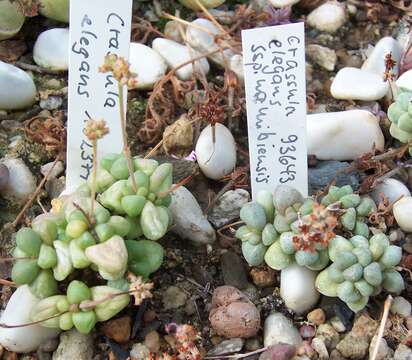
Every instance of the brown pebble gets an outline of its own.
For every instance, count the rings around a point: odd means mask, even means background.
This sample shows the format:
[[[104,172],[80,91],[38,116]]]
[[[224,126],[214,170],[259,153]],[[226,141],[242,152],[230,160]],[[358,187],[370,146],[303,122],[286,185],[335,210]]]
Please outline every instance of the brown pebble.
[[[129,340],[130,336],[131,328],[131,320],[129,316],[125,316],[120,318],[111,320],[107,322],[102,326],[102,330],[105,335],[109,338],[119,343],[125,343]]]
[[[324,323],[326,319],[326,317],[325,313],[322,309],[318,308],[308,313],[307,317],[308,321],[314,324],[315,325],[320,325]]]
[[[144,341],[145,346],[152,352],[155,353],[159,351],[160,349],[160,339],[159,334],[155,331],[153,330],[146,335]]]
[[[406,328],[407,326],[408,330],[412,331],[412,315],[408,316],[405,320]]]
[[[143,321],[146,323],[148,323],[156,319],[157,315],[155,311],[150,309],[145,312],[143,316]]]
[[[266,267],[264,268],[253,268],[250,273],[250,274],[255,285],[261,288],[270,286],[275,284],[276,280],[276,272],[270,268]]]

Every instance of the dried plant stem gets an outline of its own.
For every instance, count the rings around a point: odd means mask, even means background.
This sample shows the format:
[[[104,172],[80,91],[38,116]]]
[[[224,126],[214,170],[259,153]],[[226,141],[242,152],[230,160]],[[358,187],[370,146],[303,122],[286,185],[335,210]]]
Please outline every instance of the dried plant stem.
[[[193,177],[197,175],[198,171],[195,171],[195,172],[181,180],[167,191],[158,194],[159,199],[160,198],[162,198],[175,191],[180,187],[183,186],[189,182]]]
[[[212,356],[206,357],[203,359],[239,359],[244,358],[261,353],[267,350],[268,350],[269,347],[265,347],[248,353],[242,354],[238,354],[222,356]]]
[[[90,217],[93,218],[94,210],[95,210],[96,192],[96,187],[97,167],[97,139],[92,140],[93,152],[93,163],[92,176],[91,197],[91,206]]]
[[[50,317],[36,321],[28,323],[26,323],[18,325],[12,325],[0,323],[0,328],[17,328],[26,327],[42,323],[42,322],[53,319],[66,313],[68,312],[63,312],[65,313],[59,313]]]
[[[6,286],[15,287],[17,288],[18,286],[17,284],[11,281],[6,280],[4,279],[0,279],[0,285]]]
[[[231,36],[229,34],[216,19],[208,10],[203,4],[202,2],[198,0],[194,0],[195,2],[205,14],[214,25],[224,34],[229,37]]]
[[[378,353],[380,342],[382,338],[384,333],[385,327],[388,317],[390,308],[393,301],[393,297],[389,294],[387,298],[385,301],[384,305],[384,309],[377,336],[372,354],[372,355],[369,360],[376,360],[377,355]]]
[[[39,193],[50,176],[55,166],[60,159],[61,155],[60,153],[56,158],[49,170],[44,177],[35,190],[32,195],[26,203],[13,222],[12,225],[14,228],[18,225],[26,211],[32,204],[37,197]]]
[[[125,114],[124,103],[123,89],[123,85],[119,81],[118,85],[119,99],[120,119],[123,142],[123,149],[126,159],[130,177],[131,177],[132,187],[134,192],[137,192],[137,186],[136,181],[134,176],[133,165],[130,152],[130,149],[128,145]]]
[[[80,303],[79,308],[79,309],[84,310],[92,309],[96,307],[98,305],[104,302],[112,299],[118,296],[123,295],[130,294],[134,291],[122,291],[124,292],[113,293],[106,296],[100,299],[92,301],[88,300],[86,300]]]
[[[153,156],[162,145],[164,141],[164,139],[163,139],[159,141],[149,152],[144,158],[145,159],[147,159]]]

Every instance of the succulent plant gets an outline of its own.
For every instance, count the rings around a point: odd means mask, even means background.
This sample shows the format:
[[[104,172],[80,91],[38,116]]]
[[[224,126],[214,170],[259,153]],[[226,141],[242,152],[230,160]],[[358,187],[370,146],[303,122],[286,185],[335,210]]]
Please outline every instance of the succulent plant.
[[[340,236],[336,236],[330,243],[328,249],[328,254],[332,264],[317,275],[316,286],[319,292],[327,296],[334,297],[338,297],[348,305],[353,311],[357,312],[364,308],[368,301],[370,296],[374,296],[380,293],[382,289],[394,293],[400,293],[404,288],[404,283],[401,275],[396,271],[395,266],[400,262],[402,254],[401,248],[390,244],[388,237],[384,233],[373,235],[369,240],[367,238],[359,235],[354,236],[348,240]]]
[[[240,217],[247,224],[239,228],[236,235],[242,242],[242,252],[249,264],[253,266],[259,265],[264,261],[272,268],[280,270],[294,262],[313,270],[321,270],[329,264],[329,258],[327,249],[329,241],[335,236],[335,228],[339,228],[354,235],[369,236],[369,229],[364,220],[371,212],[376,207],[372,199],[354,194],[351,186],[336,187],[332,186],[319,204],[311,198],[304,199],[298,191],[288,186],[278,186],[273,195],[267,191],[259,193],[255,202],[248,203],[241,208]]]
[[[28,284],[35,295],[42,299],[33,311],[33,321],[54,317],[41,323],[49,327],[56,327],[67,330],[74,326],[82,333],[89,333],[94,327],[96,322],[108,320],[129,303],[129,294],[116,296],[107,301],[97,304],[95,308],[78,310],[82,302],[105,298],[109,293],[118,292],[118,288],[128,288],[128,281],[124,278],[127,270],[134,274],[146,278],[160,267],[163,261],[164,252],[162,246],[156,242],[163,237],[171,225],[172,219],[168,207],[171,201],[170,190],[172,183],[172,167],[169,163],[159,165],[157,161],[138,158],[133,159],[135,181],[137,185],[137,192],[132,190],[132,184],[124,155],[110,154],[102,159],[97,178],[97,199],[93,202],[90,196],[91,192],[88,183],[81,186],[75,193],[53,200],[52,212],[41,215],[34,219],[31,227],[21,228],[16,235],[16,247],[13,253],[16,260],[12,270],[12,280],[19,285]],[[100,286],[89,288],[84,284],[76,280],[71,282],[65,295],[59,295],[58,283],[67,279],[75,270],[89,268],[99,273],[101,277],[109,282],[111,286]]]
[[[69,0],[40,0],[39,12],[44,16],[58,21],[65,22],[69,22]]]
[[[17,34],[19,32],[25,21],[25,17],[19,7],[18,3],[8,0],[0,1],[0,41],[10,38]]]
[[[396,98],[395,102],[391,104],[388,110],[388,117],[391,122],[390,130],[390,134],[395,138],[401,142],[405,143],[409,142],[412,138],[412,106],[411,102],[412,98],[412,92],[406,91],[400,93]],[[408,150],[412,155],[412,147]]]

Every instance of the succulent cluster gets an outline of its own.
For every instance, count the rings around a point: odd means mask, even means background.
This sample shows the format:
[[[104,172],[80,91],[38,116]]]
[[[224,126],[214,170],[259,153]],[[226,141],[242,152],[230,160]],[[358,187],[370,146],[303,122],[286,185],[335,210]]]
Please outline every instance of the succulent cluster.
[[[412,106],[411,102],[412,98],[412,92],[406,91],[400,93],[396,98],[395,102],[391,104],[388,110],[388,117],[391,122],[390,131],[391,135],[398,140],[403,143],[407,143],[412,140]],[[412,153],[411,148],[410,148],[409,152]]]
[[[286,186],[279,186],[273,195],[266,191],[259,193],[256,202],[247,203],[241,210],[240,217],[246,224],[238,229],[236,235],[242,242],[242,251],[250,265],[260,265],[264,259],[270,267],[280,270],[294,262],[314,270],[320,270],[327,266],[329,260],[327,249],[329,242],[335,235],[335,228],[357,235],[369,236],[369,229],[364,220],[375,207],[373,200],[368,197],[361,197],[354,193],[350,186],[337,187],[332,186],[319,204],[311,198],[304,199],[298,191]]]
[[[16,247],[13,253],[16,260],[12,270],[12,280],[19,285],[28,284],[35,295],[43,299],[42,304],[55,303],[55,309],[63,295],[58,295],[58,282],[65,280],[76,269],[90,268],[99,273],[100,277],[110,282],[122,280],[128,270],[135,274],[146,278],[161,266],[164,252],[162,246],[156,242],[164,236],[173,221],[168,207],[171,201],[170,191],[172,183],[172,164],[159,164],[156,160],[137,158],[133,159],[134,177],[138,192],[134,192],[125,157],[121,155],[108,155],[102,159],[96,180],[97,200],[91,201],[89,185],[85,184],[73,194],[52,201],[53,208],[51,212],[38,216],[32,223],[31,228],[23,227],[16,234]],[[102,287],[91,288],[92,299],[96,298],[93,293],[98,293]],[[53,319],[49,324],[56,324],[57,320]],[[97,314],[97,322],[101,319]]]
[[[316,286],[319,292],[327,296],[338,297],[348,305],[352,310],[356,312],[362,309],[367,303],[370,296],[374,296],[380,293],[382,289],[392,293],[400,293],[404,288],[404,283],[401,275],[396,271],[395,267],[400,262],[402,254],[401,248],[397,246],[391,245],[387,236],[381,233],[373,236],[368,240],[367,238],[357,235],[348,240],[341,236],[337,236],[329,243],[328,252],[332,264],[321,272],[317,277],[316,282]]]

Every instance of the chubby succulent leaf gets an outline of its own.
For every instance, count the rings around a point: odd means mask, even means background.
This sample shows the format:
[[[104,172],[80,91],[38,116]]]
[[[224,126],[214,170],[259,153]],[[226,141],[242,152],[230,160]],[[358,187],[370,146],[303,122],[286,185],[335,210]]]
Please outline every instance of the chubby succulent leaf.
[[[166,208],[154,205],[151,201],[147,201],[143,209],[141,214],[140,221],[141,228],[145,237],[150,240],[158,240],[162,238],[166,233],[168,229],[169,225],[169,216],[168,212]]]
[[[315,285],[316,289],[322,294],[326,296],[332,297],[336,297],[337,295],[337,288],[339,284],[331,280],[329,276],[329,268],[326,268],[318,274],[316,278]]]
[[[283,252],[281,248],[280,243],[281,242],[277,241],[268,248],[264,256],[264,259],[267,265],[273,269],[277,270],[281,270],[293,263],[293,255],[288,255]]]
[[[134,158],[133,161],[134,165],[137,170],[140,170],[146,174],[147,176],[151,176],[159,165],[159,164],[156,160],[152,159]]]
[[[249,202],[242,207],[240,211],[240,216],[241,220],[245,222],[248,227],[260,231],[262,231],[265,226],[267,222],[265,211],[262,205],[261,205],[256,202]]]
[[[49,269],[54,267],[57,263],[57,254],[55,249],[51,246],[44,244],[42,244],[40,248],[40,253],[39,251],[37,263],[40,268],[45,269]]]
[[[54,241],[53,244],[56,251],[57,257],[57,265],[53,268],[53,272],[54,276],[57,281],[63,281],[73,270],[73,265],[71,259],[70,250],[68,244],[61,241]]]
[[[273,224],[269,223],[267,223],[262,232],[262,244],[266,246],[269,246],[275,242],[278,238],[278,236],[279,236],[274,227]]]
[[[273,196],[271,192],[266,190],[262,190],[258,193],[256,201],[264,208],[267,221],[270,223],[272,223],[274,219],[274,214],[275,210],[273,202]]]
[[[243,242],[242,245],[242,253],[245,259],[251,267],[252,266],[258,266],[262,264],[263,263],[267,247],[262,244],[262,243],[255,245],[252,244],[248,242]]]
[[[119,214],[125,214],[125,210],[123,209],[121,201],[124,196],[133,194],[133,192],[128,185],[127,180],[118,180],[105,191],[100,195],[99,200],[103,206]]]
[[[121,311],[129,304],[130,298],[128,294],[121,294],[103,302],[97,305],[94,310],[96,314],[97,321],[105,321],[111,318]],[[95,286],[90,289],[92,293],[92,301],[98,301],[103,299],[110,295],[119,293],[120,291],[114,288],[107,286]]]
[[[89,334],[93,329],[94,328],[97,321],[97,317],[95,311],[91,310],[87,311],[84,311],[72,313],[72,320],[75,327],[81,334]]]
[[[41,244],[42,246],[42,241],[38,233],[31,229],[27,227],[22,227],[16,234],[16,245],[29,256],[36,257],[39,255]]]
[[[58,285],[56,280],[55,280],[51,270],[41,270],[30,286],[31,291],[38,297],[42,299],[56,294],[58,293]]]
[[[63,295],[55,295],[50,297],[43,299],[34,306],[31,311],[30,315],[32,322],[42,321],[40,325],[51,328],[59,328],[59,317],[50,318],[61,313],[56,304],[61,300],[67,298]],[[50,320],[44,320],[48,318]]]
[[[36,260],[26,259],[22,259],[16,261],[13,266],[11,275],[12,281],[18,285],[29,284],[36,278],[40,270]]]
[[[152,273],[159,269],[163,262],[164,254],[164,250],[162,246],[156,242],[147,240],[142,240],[138,241],[132,240],[126,240],[125,243],[127,249],[128,255],[128,264],[129,270],[133,272],[136,275],[140,275],[144,277],[148,277]]]
[[[77,280],[72,280],[74,281],[71,281],[67,289],[67,300],[69,304],[79,304],[83,301],[86,300],[90,300],[92,296],[90,290],[85,283]]]

